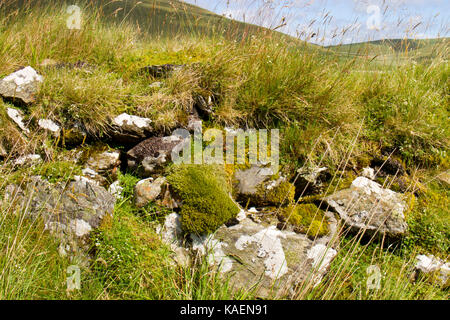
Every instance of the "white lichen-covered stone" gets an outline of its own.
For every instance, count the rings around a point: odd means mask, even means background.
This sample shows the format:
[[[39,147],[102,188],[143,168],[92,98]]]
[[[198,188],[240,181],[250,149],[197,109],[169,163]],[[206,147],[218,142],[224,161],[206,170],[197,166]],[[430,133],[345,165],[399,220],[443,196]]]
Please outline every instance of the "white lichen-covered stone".
[[[84,220],[82,219],[75,219],[70,222],[70,226],[74,232],[77,237],[82,237],[88,234],[92,231],[92,228],[90,224]]]
[[[326,181],[330,178],[329,169],[326,167],[320,167],[312,164],[308,164],[303,167],[297,170],[297,174],[295,178],[295,183],[296,191],[298,196],[303,195],[314,194],[318,194],[323,192],[326,185]]]
[[[179,214],[175,213],[170,213],[166,218],[163,227],[158,230],[158,233],[160,233],[162,241],[167,244],[174,248],[178,247],[182,245],[182,234],[183,236],[181,225],[181,218]]]
[[[314,279],[316,287],[321,281],[323,274],[327,269],[334,258],[337,254],[337,250],[330,248],[323,244],[315,244],[312,248],[308,250],[307,255],[308,259],[313,259],[313,269],[317,271]]]
[[[151,129],[151,125],[152,121],[150,119],[124,113],[123,113],[113,119],[113,123],[118,126],[121,127],[127,126],[128,127],[135,127],[141,129]]]
[[[416,258],[416,262],[415,269],[425,274],[436,274],[439,284],[444,285],[448,285],[450,278],[450,263],[437,258],[432,255],[418,255]]]
[[[12,108],[7,108],[7,114],[12,121],[23,131],[27,133],[29,133],[30,132],[28,128],[27,129],[24,123],[24,118],[23,113],[19,110]]]
[[[243,221],[247,216],[246,212],[244,211],[246,210],[241,209],[239,213],[237,214],[236,219],[239,221]]]
[[[235,246],[238,250],[243,250],[250,244],[254,243],[258,246],[257,257],[264,257],[265,275],[274,280],[283,276],[288,272],[285,256],[280,238],[286,238],[285,234],[274,226],[266,228],[251,236],[243,235],[236,241]]]
[[[40,127],[45,130],[47,130],[53,133],[53,134],[57,134],[60,132],[61,128],[60,126],[53,121],[49,119],[40,119],[38,122],[39,127]]]
[[[74,177],[74,181],[78,182],[89,183],[95,185],[100,186],[100,183],[97,181],[91,178],[84,176],[75,175]],[[97,176],[96,174],[95,177]]]
[[[404,214],[408,207],[405,195],[393,191],[389,189],[385,189],[379,184],[365,177],[358,177],[352,183],[350,188],[339,191],[329,196],[324,199],[340,216],[347,225],[356,231],[363,231],[368,234],[379,233],[394,237],[404,235],[407,230],[407,225]]]
[[[232,270],[233,266],[233,260],[224,253],[223,248],[229,245],[227,244],[215,239],[212,235],[206,236],[199,236],[191,233],[192,245],[192,249],[198,252],[202,255],[207,255],[207,260],[210,265],[215,265],[219,267],[220,272],[226,273]]]
[[[14,165],[17,166],[32,165],[41,162],[42,160],[41,156],[37,154],[28,154],[30,155],[25,155],[18,158],[14,161]]]
[[[162,241],[168,245],[174,253],[174,258],[175,262],[182,266],[186,266],[189,264],[190,260],[189,250],[184,247],[183,231],[181,225],[181,217],[176,213],[172,213],[165,217],[164,226],[158,226],[156,231],[160,236]]]
[[[116,199],[117,200],[122,200],[123,198],[123,192],[124,188],[121,186],[119,181],[115,181],[109,186],[108,190]]]
[[[375,180],[376,176],[375,171],[373,168],[367,167],[365,168],[363,168],[361,175],[366,178],[373,180]]]
[[[27,184],[20,190],[21,196],[16,199],[28,207],[27,214],[33,217],[41,217],[44,223],[45,229],[61,241],[60,254],[70,254],[71,258],[81,256],[87,259],[89,258],[89,250],[91,246],[90,239],[90,233],[101,225],[103,221],[106,217],[112,217],[114,211],[115,201],[114,197],[102,187],[98,186],[87,181],[77,181],[63,182],[52,184],[38,176],[32,176]]]
[[[23,103],[28,104],[34,102],[34,95],[38,88],[38,84],[43,81],[43,77],[38,74],[32,67],[28,66],[11,74],[0,80],[0,95],[6,98],[17,99],[21,100]]]
[[[303,234],[280,230],[270,221],[257,223],[248,217],[231,226],[222,226],[215,233],[208,236],[201,236],[191,235],[193,249],[199,254],[206,257],[208,264],[220,267],[220,272],[224,274],[232,274],[229,285],[233,288],[245,290],[251,288],[255,290],[255,294],[261,297],[279,297],[293,294],[292,289],[295,285],[303,281],[313,281],[312,285],[318,285],[336,254],[333,244],[336,240],[333,233],[313,241]],[[329,247],[328,251],[321,250]]]
[[[105,173],[109,173],[120,165],[121,161],[120,160],[120,151],[104,151],[106,152],[97,153],[90,157],[87,162],[87,167],[101,174]]]
[[[38,74],[37,73],[31,66],[29,66],[24,68],[9,75],[2,79],[2,81],[7,82],[13,82],[17,87],[17,91],[20,91],[22,88],[22,86],[33,82],[36,81],[42,82],[43,81],[43,77]]]

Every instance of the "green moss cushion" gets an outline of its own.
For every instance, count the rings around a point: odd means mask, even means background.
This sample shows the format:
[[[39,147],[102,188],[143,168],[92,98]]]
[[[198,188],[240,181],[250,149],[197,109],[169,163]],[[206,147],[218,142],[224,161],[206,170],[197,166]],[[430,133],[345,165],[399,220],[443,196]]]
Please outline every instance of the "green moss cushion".
[[[179,165],[171,168],[167,178],[171,186],[177,194],[181,197],[183,204],[181,211],[182,226],[185,232],[198,234],[202,234],[214,232],[217,228],[231,219],[236,217],[239,211],[238,206],[234,203],[229,194],[230,189],[223,166],[203,165]]]

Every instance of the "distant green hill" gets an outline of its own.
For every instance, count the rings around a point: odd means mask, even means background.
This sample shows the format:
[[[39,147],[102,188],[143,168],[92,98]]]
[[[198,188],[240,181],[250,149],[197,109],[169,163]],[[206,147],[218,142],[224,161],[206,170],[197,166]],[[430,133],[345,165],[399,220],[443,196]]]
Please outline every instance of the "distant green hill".
[[[337,54],[345,56],[354,56],[367,57],[371,59],[384,60],[389,60],[410,58],[418,62],[424,62],[438,58],[448,60],[449,54],[449,50],[450,38],[440,38],[438,39],[422,39],[418,40],[414,39],[390,39],[380,40],[358,43],[347,44],[325,47],[330,51]]]
[[[252,24],[233,20],[194,5],[177,0],[83,0],[79,1],[67,0],[57,1],[60,5],[72,5],[76,3],[81,7],[86,9],[99,10],[102,15],[113,22],[120,23],[124,21],[128,23],[133,23],[145,34],[163,37],[170,37],[182,35],[220,36],[224,36],[235,39],[240,39],[250,34],[253,34],[270,31],[268,29]],[[36,5],[43,7],[54,4],[55,0],[0,0],[0,10],[8,10],[13,12],[18,8],[26,8]],[[279,32],[275,32],[276,35],[288,39],[295,40],[295,39]]]
[[[80,0],[79,5],[88,9],[100,11],[102,16],[116,23],[126,22],[135,24],[141,30],[143,35],[165,38],[176,37],[185,35],[217,37],[223,36],[229,39],[239,40],[254,34],[264,34],[271,31],[269,29],[259,26],[230,19],[194,5],[177,0]],[[334,54],[344,59],[356,57],[361,57],[385,62],[402,61],[413,59],[418,62],[428,62],[437,58],[448,60],[449,50],[449,38],[419,40],[409,39],[390,39],[323,47],[306,42],[274,30],[271,34],[290,44],[292,48],[305,46],[310,49],[317,49],[324,54]],[[47,4],[54,4],[55,0],[0,0],[0,9],[14,12],[17,8],[21,8],[36,4],[43,7]],[[63,0],[58,3],[70,5],[74,4],[74,0]]]

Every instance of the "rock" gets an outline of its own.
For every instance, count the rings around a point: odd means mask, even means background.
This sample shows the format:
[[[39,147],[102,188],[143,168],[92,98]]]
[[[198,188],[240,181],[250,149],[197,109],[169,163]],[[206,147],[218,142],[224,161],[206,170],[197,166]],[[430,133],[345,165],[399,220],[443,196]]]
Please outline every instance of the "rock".
[[[162,185],[162,190],[160,199],[157,199],[156,203],[161,206],[171,209],[181,208],[182,204],[182,201],[172,192],[171,191],[170,186],[168,183]]]
[[[110,185],[108,189],[108,192],[112,194],[116,199],[117,200],[123,200],[123,192],[124,188],[121,186],[119,181],[116,181]]]
[[[437,175],[437,179],[442,182],[448,186],[450,186],[450,170],[445,171]]]
[[[97,153],[91,156],[87,161],[86,166],[91,169],[99,173],[100,174],[108,177],[112,175],[114,170],[117,170],[121,163],[120,158],[120,151],[116,150],[110,152],[108,151]]]
[[[416,273],[423,273],[430,276],[434,277],[434,281],[438,284],[447,288],[450,284],[450,263],[446,262],[431,255],[427,256],[428,255],[418,255],[416,258],[416,266],[415,264]],[[416,278],[417,274],[413,276]]]
[[[152,137],[142,142],[127,152],[127,157],[128,167],[139,171],[137,172],[143,177],[147,177],[162,170],[166,164],[168,164],[171,159],[172,150],[184,140],[181,137],[173,135],[174,136],[160,137]]]
[[[297,174],[296,179],[294,183],[297,191],[296,196],[301,196],[313,194],[319,194],[323,192],[324,183],[330,178],[330,175],[327,167],[307,166],[301,168],[297,170]]]
[[[163,226],[158,228],[157,232],[161,235],[161,240],[166,244],[170,246],[171,249],[174,253],[174,260],[180,265],[185,266],[189,265],[190,261],[190,251],[186,248],[181,225],[181,217],[176,213],[170,213],[166,218]]]
[[[66,187],[66,183],[62,183],[52,184],[37,176],[33,176],[24,189],[23,206],[27,208],[27,214],[34,218],[41,217],[45,224],[46,229],[61,240],[62,248],[77,257],[81,254],[85,258],[90,247],[89,240],[90,232],[94,229],[98,228],[106,217],[111,217],[113,213],[115,204],[115,198],[103,188],[91,183],[87,181],[71,181]]]
[[[29,104],[35,101],[34,95],[38,88],[38,86],[43,80],[42,76],[38,75],[36,71],[31,67],[29,66],[15,72],[0,80],[0,95],[7,100],[11,100],[14,102],[18,102],[24,104]]]
[[[362,176],[372,180],[375,180],[376,176],[375,171],[373,168],[367,167],[365,168],[363,168],[361,175]]]
[[[171,72],[177,71],[182,69],[185,65],[165,64],[163,65],[157,65],[147,66],[141,69],[140,71],[147,74],[151,75],[152,77],[159,78],[168,76]]]
[[[247,203],[260,207],[272,205],[277,206],[286,205],[294,199],[295,187],[288,182],[286,178],[282,176],[275,180],[271,180],[274,173],[272,169],[257,165],[253,165],[251,168],[243,170],[237,170],[235,173],[234,178],[236,182],[235,187],[237,194],[237,200],[243,203]]]
[[[324,199],[327,204],[337,212],[346,225],[356,232],[362,232],[364,229],[367,235],[378,233],[391,237],[396,237],[404,235],[407,231],[407,226],[404,214],[408,209],[408,205],[404,195],[400,194],[388,189],[383,189],[381,185],[364,177],[358,177],[352,183],[351,187],[347,189],[341,190],[329,196]]]
[[[160,196],[162,192],[162,186],[167,183],[166,178],[160,177],[155,180],[153,178],[149,178],[139,181],[136,185],[134,191],[135,199],[135,203],[137,207],[144,207],[152,201],[156,200]]]
[[[158,177],[155,181],[153,178],[149,178],[139,181],[136,185],[134,191],[135,201],[136,207],[143,207],[150,203],[150,202],[155,201],[159,205],[170,209],[181,208],[181,202],[178,198],[174,196],[170,190],[170,187],[165,177]]]
[[[121,143],[130,144],[134,144],[140,142],[149,136],[153,131],[152,122],[150,119],[123,113],[113,119],[112,128],[110,134],[113,139]]]
[[[73,178],[77,181],[83,181],[100,186],[106,186],[108,182],[106,178],[90,168],[84,168],[82,171],[83,176],[76,176]]]
[[[74,177],[74,181],[81,182],[89,183],[95,185],[99,186],[106,183],[106,181],[99,182],[99,181],[95,179],[98,175],[95,175],[94,179],[92,176],[93,174],[89,172],[83,172],[84,175],[82,176],[75,175]]]
[[[310,286],[317,286],[326,272],[330,263],[336,255],[337,251],[332,244],[331,235],[322,238],[314,242],[305,235],[292,232],[278,230],[275,225],[260,224],[254,222],[248,218],[243,218],[239,223],[230,227],[221,226],[214,235],[200,237],[195,235],[191,235],[193,249],[201,255],[206,255],[207,261],[216,266],[223,274],[233,274],[230,278],[230,284],[232,288],[245,290],[254,289],[257,296],[264,298],[277,298],[294,295],[294,286],[310,278]]]
[[[27,129],[24,123],[24,118],[23,113],[19,110],[12,108],[7,108],[7,114],[12,121],[14,121],[19,128],[26,133],[28,133],[30,132],[28,128]]]
[[[61,127],[50,119],[40,119],[38,122],[38,126],[41,128],[50,132],[55,136],[58,136],[61,130]]]
[[[259,186],[265,182],[269,181],[271,177],[274,173],[272,169],[264,167],[257,165],[252,165],[250,169],[238,170],[235,173],[234,178],[238,181],[237,188],[238,193],[241,195],[251,196],[256,194]]]
[[[13,163],[15,166],[29,166],[34,165],[40,162],[42,162],[42,159],[40,155],[36,154],[29,154],[20,157],[16,159],[15,160]]]

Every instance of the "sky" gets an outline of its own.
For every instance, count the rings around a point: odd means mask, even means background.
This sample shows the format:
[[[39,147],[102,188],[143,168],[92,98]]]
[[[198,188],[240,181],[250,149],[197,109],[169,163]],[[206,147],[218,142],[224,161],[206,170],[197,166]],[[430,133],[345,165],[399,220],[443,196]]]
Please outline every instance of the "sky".
[[[183,0],[188,2],[233,19],[247,22],[271,28],[275,28],[279,31],[322,45],[327,45],[393,38],[413,38],[417,39],[428,38],[448,37],[450,32],[450,0]]]

